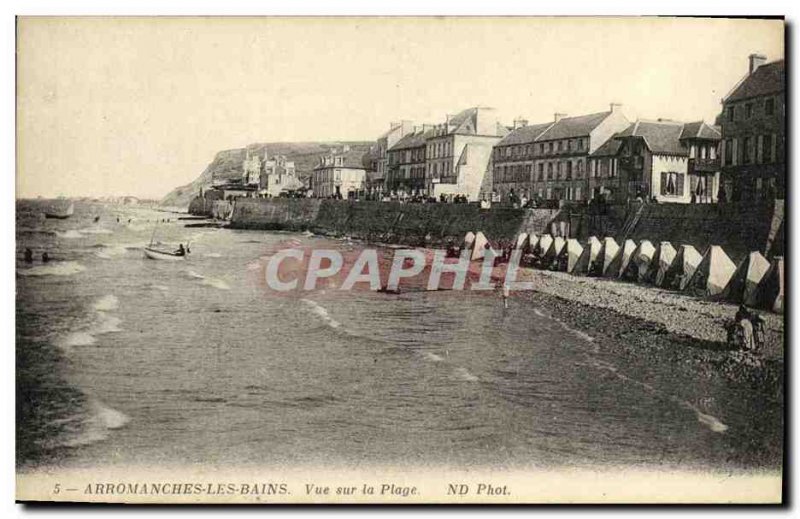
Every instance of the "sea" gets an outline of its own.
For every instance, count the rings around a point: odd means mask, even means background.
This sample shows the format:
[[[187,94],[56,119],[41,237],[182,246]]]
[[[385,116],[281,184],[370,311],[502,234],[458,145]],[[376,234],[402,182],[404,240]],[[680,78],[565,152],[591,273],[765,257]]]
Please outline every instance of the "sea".
[[[672,378],[675,365],[646,363],[624,352],[605,351],[589,331],[573,329],[545,308],[512,296],[506,309],[498,292],[402,290],[398,295],[362,290],[344,292],[323,284],[315,291],[279,294],[264,285],[264,265],[276,251],[289,247],[334,249],[353,256],[368,245],[306,234],[188,227],[182,215],[139,206],[76,203],[74,216],[64,220],[43,219],[40,201],[17,201],[16,241],[16,450],[18,471],[144,465],[373,467],[390,465],[471,468],[585,467],[626,465],[708,469],[780,467],[780,457],[740,456],[741,452],[764,443],[754,410],[726,389],[703,379]],[[143,247],[151,241],[173,249],[181,242],[192,251],[184,262],[153,261],[144,257]],[[34,262],[24,262],[25,248],[33,250]]]

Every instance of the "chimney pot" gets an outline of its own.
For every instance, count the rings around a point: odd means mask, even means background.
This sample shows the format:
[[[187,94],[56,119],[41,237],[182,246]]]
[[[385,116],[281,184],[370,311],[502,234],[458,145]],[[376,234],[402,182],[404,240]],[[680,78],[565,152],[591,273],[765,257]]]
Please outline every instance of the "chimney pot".
[[[767,57],[763,55],[754,53],[749,56],[749,74],[752,74],[757,68],[766,63]]]
[[[622,105],[623,104],[617,103],[611,103],[610,106],[610,111],[613,112],[611,113],[616,112],[621,109]]]
[[[567,115],[563,113],[555,113],[554,116],[554,122],[558,122],[559,121]]]

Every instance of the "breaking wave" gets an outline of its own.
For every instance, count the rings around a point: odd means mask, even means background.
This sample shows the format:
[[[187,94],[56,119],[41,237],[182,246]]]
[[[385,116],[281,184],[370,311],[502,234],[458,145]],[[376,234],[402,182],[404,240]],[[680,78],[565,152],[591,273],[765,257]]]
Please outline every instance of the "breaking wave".
[[[84,266],[77,262],[73,261],[63,261],[42,265],[38,265],[30,268],[24,269],[18,271],[19,275],[26,276],[45,276],[49,275],[58,276],[68,276],[76,274],[86,270]]]
[[[76,230],[69,230],[65,232],[56,231],[55,233],[57,237],[65,239],[75,239],[82,238],[83,234]]]
[[[117,297],[111,294],[109,294],[104,296],[97,300],[93,306],[95,310],[102,311],[108,311],[118,309],[119,301]]]
[[[315,301],[308,299],[300,299],[309,306],[315,314],[321,318],[326,324],[333,328],[339,328],[341,325],[341,323],[332,318],[329,313],[327,309]]]
[[[63,441],[61,445],[67,447],[76,447],[83,446],[102,441],[108,438],[110,431],[123,427],[130,422],[130,418],[123,413],[104,404],[97,400],[92,400],[89,405],[88,416],[83,419],[75,434]]]
[[[229,290],[230,288],[229,284],[222,279],[214,278],[207,278],[202,280],[202,284],[205,285],[222,290]]]
[[[465,368],[463,367],[455,368],[455,372],[458,378],[465,381],[474,382],[479,381],[478,377],[474,375]]]

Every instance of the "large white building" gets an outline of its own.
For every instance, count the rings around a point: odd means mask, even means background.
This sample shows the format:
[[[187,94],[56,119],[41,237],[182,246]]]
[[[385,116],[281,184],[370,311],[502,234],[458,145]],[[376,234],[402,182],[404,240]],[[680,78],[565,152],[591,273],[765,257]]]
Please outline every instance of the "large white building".
[[[318,166],[313,169],[311,180],[311,188],[314,197],[321,198],[354,198],[365,193],[366,171],[362,160],[363,152],[351,151],[347,145],[339,150],[335,150],[328,154],[320,156]]]

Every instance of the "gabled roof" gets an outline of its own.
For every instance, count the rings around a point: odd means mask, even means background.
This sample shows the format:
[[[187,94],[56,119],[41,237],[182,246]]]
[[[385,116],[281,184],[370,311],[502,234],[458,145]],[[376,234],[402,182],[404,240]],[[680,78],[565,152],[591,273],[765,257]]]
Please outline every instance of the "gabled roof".
[[[697,121],[695,122],[685,123],[680,139],[696,139],[721,140],[721,132],[717,127],[706,124],[704,121]]]
[[[587,136],[613,112],[607,111],[598,113],[572,117],[564,117],[555,123],[542,135],[537,139],[544,141],[558,139],[563,139]]]
[[[785,89],[785,68],[784,59],[759,66],[755,71],[744,78],[723,101],[724,103],[743,100],[750,98],[783,92]]]
[[[681,122],[669,121],[649,121],[639,120],[632,124],[627,128],[616,135],[614,139],[620,139],[636,137],[643,139],[651,152],[658,154],[663,154],[684,156],[688,155],[688,149],[681,145],[680,138],[685,125]]]
[[[397,151],[399,150],[416,148],[425,146],[425,140],[434,134],[433,128],[425,131],[420,130],[415,132],[410,133],[404,136],[387,151]]]
[[[364,153],[360,151],[351,150],[343,153],[330,153],[326,156],[344,156],[343,165],[339,166],[331,165],[324,166],[319,164],[313,169],[322,169],[340,167],[358,169],[364,169],[364,165],[362,161]]]
[[[527,125],[511,131],[508,135],[495,145],[497,146],[503,146],[532,143],[537,140],[538,137],[554,124],[553,122],[539,124]]]
[[[473,107],[464,110],[449,118],[448,134],[472,135],[476,135],[479,112],[479,107]],[[509,129],[500,123],[496,123],[495,126],[494,136],[504,137],[509,133]]]
[[[619,150],[622,145],[622,141],[616,138],[619,134],[619,132],[610,138],[593,152],[591,155],[593,157],[603,157],[616,156]]]

